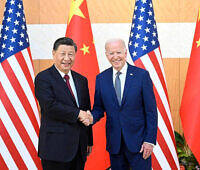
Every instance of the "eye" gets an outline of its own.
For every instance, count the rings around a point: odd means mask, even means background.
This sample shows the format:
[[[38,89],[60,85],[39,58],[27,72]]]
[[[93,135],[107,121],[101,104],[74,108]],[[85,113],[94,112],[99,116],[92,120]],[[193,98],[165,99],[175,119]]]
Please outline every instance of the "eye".
[[[68,56],[72,57],[74,54],[72,53],[68,53]]]
[[[118,51],[117,54],[119,54],[119,55],[123,53],[120,51]]]
[[[63,56],[66,54],[64,52],[59,54],[61,54]]]

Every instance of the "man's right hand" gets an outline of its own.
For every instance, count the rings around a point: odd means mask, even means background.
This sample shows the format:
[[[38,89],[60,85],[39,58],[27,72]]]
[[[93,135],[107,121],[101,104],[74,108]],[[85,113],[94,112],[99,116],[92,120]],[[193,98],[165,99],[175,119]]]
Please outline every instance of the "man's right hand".
[[[88,125],[93,124],[93,117],[90,111],[88,110],[87,112],[85,111],[80,110],[78,118],[85,126],[90,126]]]
[[[90,123],[87,112],[82,110],[80,110],[78,117],[78,118],[85,126],[89,126],[90,124]]]
[[[90,111],[89,110],[87,111],[88,117],[90,124],[93,124],[93,117]]]

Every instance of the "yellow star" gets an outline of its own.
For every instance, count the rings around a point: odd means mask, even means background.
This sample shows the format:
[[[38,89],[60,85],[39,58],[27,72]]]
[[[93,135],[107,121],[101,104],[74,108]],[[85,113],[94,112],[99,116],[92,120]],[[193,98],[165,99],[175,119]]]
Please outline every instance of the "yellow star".
[[[200,37],[198,41],[196,41],[197,45],[197,49],[200,45]]]
[[[70,12],[69,13],[69,17],[68,24],[69,24],[73,16],[74,15],[81,16],[79,17],[85,18],[85,17],[79,7],[80,7],[80,6],[84,0],[72,0],[71,5]]]
[[[87,53],[89,53],[89,46],[87,46],[84,44],[83,43],[83,48],[79,49],[83,51],[84,55]]]

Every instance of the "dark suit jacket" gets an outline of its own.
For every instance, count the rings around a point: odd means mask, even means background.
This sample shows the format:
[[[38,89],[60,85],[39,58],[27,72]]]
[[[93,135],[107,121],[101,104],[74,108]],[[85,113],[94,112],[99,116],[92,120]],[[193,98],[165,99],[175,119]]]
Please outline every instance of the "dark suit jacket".
[[[85,111],[90,109],[90,100],[87,79],[81,75],[71,70],[72,75],[75,85],[77,93],[79,104],[79,109],[75,100],[72,96],[66,84],[54,65],[46,70],[43,71],[38,74],[35,79],[35,95],[39,102],[41,110],[41,124],[39,136],[39,145],[38,154],[42,159],[49,160],[65,162],[71,161],[75,156],[80,145],[84,161],[86,160],[87,150],[87,146],[93,146],[92,133],[92,129],[85,126],[77,119],[80,109]]]
[[[157,128],[157,110],[155,98],[153,91],[153,86],[148,72],[144,70],[128,64],[127,74],[126,77],[125,84],[121,106],[119,105],[115,91],[113,83],[113,70],[114,69],[110,68],[99,74],[96,78],[96,86],[95,93],[94,104],[92,112],[95,123],[104,116],[104,111],[106,111],[106,127],[107,149],[111,154],[116,154],[120,151],[121,137],[123,135],[124,140],[128,148],[131,152],[136,153],[140,151],[143,141],[151,143],[156,144]]]

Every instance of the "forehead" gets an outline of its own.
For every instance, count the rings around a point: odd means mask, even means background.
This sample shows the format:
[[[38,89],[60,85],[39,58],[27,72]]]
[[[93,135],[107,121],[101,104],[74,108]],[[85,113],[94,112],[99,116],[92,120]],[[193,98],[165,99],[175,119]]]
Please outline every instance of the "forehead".
[[[106,49],[106,50],[111,51],[120,50],[125,48],[122,42],[120,41],[114,41],[116,42],[111,42],[107,44]]]
[[[59,51],[71,52],[75,52],[75,50],[74,46],[66,45],[59,45],[56,51],[57,51],[61,52]]]

